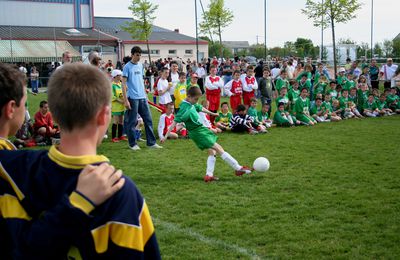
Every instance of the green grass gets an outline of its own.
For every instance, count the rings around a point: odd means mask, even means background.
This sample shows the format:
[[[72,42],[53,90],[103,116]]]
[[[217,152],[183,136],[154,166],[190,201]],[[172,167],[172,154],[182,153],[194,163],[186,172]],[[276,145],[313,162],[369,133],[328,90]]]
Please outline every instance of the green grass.
[[[143,143],[138,144],[144,148],[138,152],[129,151],[126,143],[112,143],[107,139],[99,148],[99,152],[109,157],[115,166],[121,169],[134,180],[147,200],[154,222],[163,258],[168,259],[245,259],[286,258],[309,259],[332,258],[338,259],[381,258],[393,259],[400,257],[400,154],[399,143],[400,116],[382,118],[344,121],[337,123],[321,124],[315,127],[283,128],[272,128],[269,134],[255,136],[226,133],[220,135],[218,142],[242,164],[251,165],[254,159],[260,156],[268,157],[272,166],[267,173],[235,177],[232,170],[218,157],[215,174],[221,178],[219,182],[207,184],[201,180],[205,172],[207,153],[197,149],[191,140],[166,141],[162,150],[146,149]],[[40,99],[45,99],[45,93],[28,99],[32,115]],[[158,115],[155,111],[153,121],[158,122]]]

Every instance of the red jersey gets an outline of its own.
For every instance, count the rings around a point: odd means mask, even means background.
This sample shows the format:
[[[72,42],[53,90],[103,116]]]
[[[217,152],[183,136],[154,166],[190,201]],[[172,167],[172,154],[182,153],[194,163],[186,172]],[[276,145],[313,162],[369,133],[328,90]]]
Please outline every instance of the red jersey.
[[[35,114],[34,118],[35,122],[34,123],[34,129],[37,129],[41,127],[46,127],[46,128],[50,127],[53,128],[54,125],[51,113],[49,112],[48,112],[44,115],[39,111]]]
[[[241,95],[243,90],[242,85],[242,83],[239,79],[238,81],[233,80],[231,90],[230,90],[233,94],[237,95]]]

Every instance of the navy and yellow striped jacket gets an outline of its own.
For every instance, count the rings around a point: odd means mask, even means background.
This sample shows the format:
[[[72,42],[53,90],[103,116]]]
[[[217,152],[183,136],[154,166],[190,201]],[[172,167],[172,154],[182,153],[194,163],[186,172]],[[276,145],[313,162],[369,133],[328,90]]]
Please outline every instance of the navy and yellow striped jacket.
[[[8,179],[8,185],[0,188],[6,190],[2,200],[7,203],[12,212],[13,217],[4,217],[11,240],[7,242],[15,248],[11,256],[16,259],[63,259],[68,258],[75,259],[159,259],[160,255],[153,225],[147,205],[133,182],[127,178],[123,188],[103,204],[95,208],[84,196],[75,191],[79,174],[86,164],[98,164],[109,160],[103,156],[81,156],[77,157],[67,156],[60,153],[54,145],[49,151],[0,151],[0,176],[4,179]],[[4,199],[9,193],[21,203],[15,203]],[[40,229],[31,228],[27,230],[26,226],[33,223],[39,225]],[[86,219],[78,214],[87,214]],[[19,241],[22,236],[25,241]],[[40,230],[41,234],[34,233]],[[20,234],[28,231],[28,234]],[[47,247],[47,250],[39,250]]]

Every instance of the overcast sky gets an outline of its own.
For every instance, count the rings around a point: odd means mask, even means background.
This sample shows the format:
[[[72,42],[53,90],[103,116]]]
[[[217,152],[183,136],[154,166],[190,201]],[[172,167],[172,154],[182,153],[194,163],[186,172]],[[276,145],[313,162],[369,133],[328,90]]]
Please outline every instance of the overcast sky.
[[[311,39],[315,45],[319,45],[321,41],[321,30],[313,26],[312,21],[308,20],[306,16],[301,13],[301,8],[305,7],[305,0],[267,0],[267,47],[282,46],[285,41],[294,41],[299,37]],[[264,0],[225,0],[225,5],[234,13],[234,19],[230,26],[223,32],[223,40],[245,40],[252,44],[257,42],[264,43]],[[154,24],[169,29],[179,29],[181,33],[195,37],[195,9],[193,0],[151,0],[151,2],[159,5]],[[400,0],[380,0],[374,2],[374,43],[381,42],[385,39],[391,40],[399,34]],[[350,38],[358,43],[365,42],[369,44],[371,35],[371,0],[359,0],[363,5],[361,10],[357,11],[357,17],[346,24],[338,24],[336,28],[336,38]],[[131,17],[128,8],[131,0],[94,0],[94,7],[95,16],[126,17]],[[324,45],[330,44],[332,40],[330,27],[324,31]],[[200,0],[198,0],[198,16],[201,20],[201,13]],[[203,5],[206,10],[210,0],[202,0]]]

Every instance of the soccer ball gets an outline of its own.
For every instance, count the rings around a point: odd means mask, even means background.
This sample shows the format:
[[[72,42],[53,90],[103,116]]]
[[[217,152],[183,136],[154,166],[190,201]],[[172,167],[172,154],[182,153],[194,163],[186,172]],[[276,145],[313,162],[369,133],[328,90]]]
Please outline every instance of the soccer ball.
[[[253,169],[258,172],[264,172],[268,171],[269,167],[270,167],[270,163],[268,159],[264,157],[259,157],[254,161],[253,165]]]

